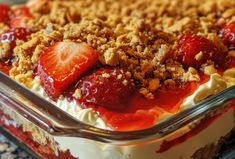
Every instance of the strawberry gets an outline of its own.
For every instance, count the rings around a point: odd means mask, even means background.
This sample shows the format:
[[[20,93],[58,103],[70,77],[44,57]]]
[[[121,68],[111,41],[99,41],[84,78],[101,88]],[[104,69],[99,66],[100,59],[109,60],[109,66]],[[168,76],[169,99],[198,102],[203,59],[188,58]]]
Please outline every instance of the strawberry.
[[[17,39],[20,40],[26,41],[27,39],[27,35],[28,37],[31,33],[32,32],[28,29],[24,28],[13,28],[4,33],[0,35],[1,39],[0,38],[0,43],[10,43],[11,47],[11,51],[12,50],[14,49],[16,45],[16,41]]]
[[[28,7],[26,6],[21,6],[19,7],[14,10],[17,16],[15,16],[12,20],[11,18],[10,24],[11,28],[25,27],[26,29],[27,25],[25,23],[25,19],[32,19],[33,17],[30,12]]]
[[[231,57],[227,58],[227,59],[225,63],[224,62],[223,68],[227,69],[231,68],[235,68],[235,58],[234,57]]]
[[[235,47],[235,21],[231,23],[226,25],[220,30],[219,35],[222,39],[222,41],[225,43],[223,44],[230,45],[234,45]]]
[[[9,5],[5,4],[0,4],[0,23],[4,23],[4,24],[8,25],[10,20],[13,16],[13,12],[10,7]]]
[[[56,100],[62,93],[64,91],[82,75],[96,63],[98,58],[95,50],[85,44],[72,42],[58,42],[53,45],[45,49],[42,53],[39,59],[39,63],[37,69],[37,73],[40,78],[45,91],[51,99]]]
[[[214,43],[205,38],[201,36],[190,34],[185,34],[180,38],[179,43],[180,60],[182,63],[183,64],[188,67],[191,66],[197,68],[199,68],[204,62],[205,64],[207,60],[211,60],[218,64],[222,64],[223,62],[223,53],[221,53],[221,52]],[[196,60],[196,55],[199,56]]]
[[[118,111],[126,108],[128,100],[130,99],[131,93],[132,95],[134,89],[133,85],[134,85],[132,81],[128,75],[125,70],[118,68],[101,68],[89,75],[84,77],[77,85],[76,87],[80,89],[81,91],[81,97],[78,101],[85,107],[90,106],[88,105],[97,106],[101,106],[106,108],[110,110],[116,110]]]

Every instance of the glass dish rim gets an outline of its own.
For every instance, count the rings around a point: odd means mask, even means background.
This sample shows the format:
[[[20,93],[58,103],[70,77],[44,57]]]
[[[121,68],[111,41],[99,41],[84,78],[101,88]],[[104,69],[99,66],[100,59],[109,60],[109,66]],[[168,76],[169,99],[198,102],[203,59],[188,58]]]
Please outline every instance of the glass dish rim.
[[[171,133],[188,124],[194,121],[203,117],[210,112],[225,107],[230,99],[235,98],[235,85],[217,94],[206,99],[192,107],[182,111],[170,117],[156,125],[152,127],[146,129],[134,131],[126,132],[115,131],[102,129],[83,123],[79,121],[62,110],[46,100],[40,97],[31,91],[8,76],[1,72],[0,73],[0,100],[6,100],[10,102],[14,105],[14,110],[18,113],[24,116],[28,116],[26,118],[47,132],[52,135],[60,136],[79,137],[90,139],[103,142],[119,141],[132,140],[136,140],[141,139],[147,137],[155,136],[155,138],[159,138]]]

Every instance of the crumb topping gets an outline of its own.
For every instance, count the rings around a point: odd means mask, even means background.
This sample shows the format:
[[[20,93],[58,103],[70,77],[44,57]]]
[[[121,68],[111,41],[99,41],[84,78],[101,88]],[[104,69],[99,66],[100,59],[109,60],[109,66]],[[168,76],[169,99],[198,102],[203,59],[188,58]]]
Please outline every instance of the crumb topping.
[[[184,68],[182,64],[178,61],[174,51],[177,47],[178,40],[183,33],[194,33],[205,37],[214,42],[220,50],[228,50],[217,36],[219,28],[229,22],[235,21],[235,1],[227,0],[189,0],[185,1],[181,0],[166,0],[162,1],[152,0],[130,0],[126,1],[104,0],[72,0],[68,1],[64,0],[56,1],[38,1],[38,4],[30,6],[30,11],[34,18],[25,19],[28,27],[34,31],[26,42],[18,41],[17,46],[14,50],[14,57],[13,67],[10,72],[10,76],[15,79],[22,82],[28,87],[32,87],[33,72],[37,64],[38,59],[44,48],[49,46],[59,41],[64,41],[85,42],[96,50],[99,55],[99,62],[104,66],[117,66],[126,68],[129,72],[128,73],[140,86],[140,93],[150,99],[154,98],[153,93],[163,84],[172,87],[181,82],[194,81],[198,81],[200,78],[197,71],[193,68]],[[0,59],[7,56],[7,46],[1,45]],[[207,66],[206,72],[214,72],[212,66]],[[200,51],[195,57],[199,61],[202,57]],[[101,76],[109,77],[105,74]],[[127,84],[124,80],[122,84]]]

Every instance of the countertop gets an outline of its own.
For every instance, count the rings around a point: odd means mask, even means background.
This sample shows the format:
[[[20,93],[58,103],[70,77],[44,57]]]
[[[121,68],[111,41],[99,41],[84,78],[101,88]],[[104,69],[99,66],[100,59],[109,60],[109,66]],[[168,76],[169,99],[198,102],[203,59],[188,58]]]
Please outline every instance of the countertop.
[[[34,159],[31,157],[25,152],[6,138],[6,137],[1,134],[0,135],[0,159]]]

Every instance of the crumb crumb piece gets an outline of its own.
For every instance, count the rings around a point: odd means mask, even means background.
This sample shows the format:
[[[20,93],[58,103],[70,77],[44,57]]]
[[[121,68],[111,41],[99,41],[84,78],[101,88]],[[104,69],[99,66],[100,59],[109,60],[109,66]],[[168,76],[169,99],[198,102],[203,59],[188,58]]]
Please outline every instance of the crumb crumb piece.
[[[158,79],[153,79],[149,81],[149,87],[148,85],[149,90],[153,91],[157,90],[160,86],[160,80]]]
[[[73,95],[71,95],[77,99],[80,99],[82,97],[81,90],[80,89],[76,89]]]
[[[102,73],[102,77],[107,78],[111,77],[110,76],[110,74],[106,73]]]
[[[10,49],[10,44],[8,43],[0,43],[0,60],[4,60],[10,58],[11,54]]]
[[[232,50],[228,52],[228,55],[232,57],[235,57],[235,50]]]
[[[150,99],[154,99],[154,97],[153,93],[152,93],[146,88],[141,88],[139,91],[145,98]]]
[[[210,66],[205,66],[204,69],[204,73],[208,75],[210,75],[216,73],[217,73],[217,69],[213,66],[215,65],[208,65]]]
[[[168,79],[164,81],[164,85],[169,88],[175,88],[176,82],[175,81],[171,79]]]
[[[203,52],[200,51],[199,53],[195,55],[195,59],[198,61],[202,60],[203,56]]]
[[[161,45],[158,51],[155,55],[155,56],[151,62],[154,66],[156,66],[163,63],[165,60],[170,50],[169,46],[168,46],[164,44],[162,45]]]
[[[125,87],[126,86],[128,85],[128,81],[126,79],[122,81],[122,83]]]
[[[121,79],[122,78],[122,74],[119,74],[117,77],[117,79]]]
[[[115,66],[119,63],[118,56],[117,52],[114,51],[114,49],[111,48],[107,49],[104,53],[104,58],[105,64],[107,64],[111,66]]]
[[[185,73],[183,77],[183,81],[200,81],[200,76],[198,74],[197,70],[195,68],[191,67],[189,67],[187,72]]]

